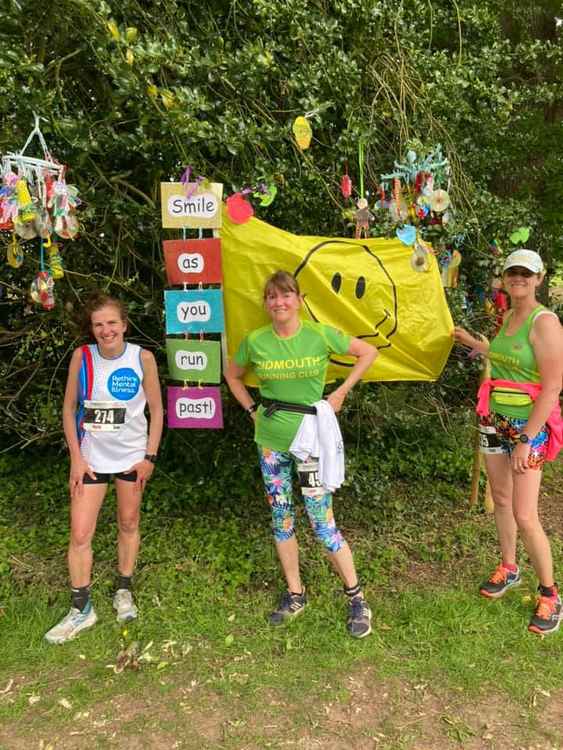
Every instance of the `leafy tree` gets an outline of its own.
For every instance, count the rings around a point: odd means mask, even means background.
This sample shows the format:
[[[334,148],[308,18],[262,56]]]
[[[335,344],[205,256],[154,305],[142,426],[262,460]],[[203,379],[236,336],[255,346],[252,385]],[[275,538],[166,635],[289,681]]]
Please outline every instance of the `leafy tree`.
[[[476,287],[486,288],[495,259],[488,246],[494,237],[506,248],[511,231],[522,225],[533,227],[531,243],[549,258],[562,256],[563,70],[559,3],[548,0],[524,6],[513,1],[427,0],[288,0],[284,2],[220,0],[198,3],[187,0],[78,0],[41,3],[36,0],[9,0],[0,11],[0,151],[21,148],[38,112],[53,155],[70,166],[69,179],[79,186],[83,200],[81,238],[64,246],[65,279],[56,285],[57,307],[48,314],[30,306],[26,292],[38,268],[37,243],[28,243],[21,269],[5,268],[0,280],[2,347],[0,410],[4,427],[25,442],[60,436],[59,415],[67,357],[77,341],[73,320],[87,291],[100,286],[129,299],[138,342],[161,348],[163,278],[158,198],[159,181],[179,177],[184,165],[225,184],[226,193],[263,178],[278,184],[278,199],[260,215],[271,223],[299,233],[338,234],[347,231],[338,184],[345,165],[358,186],[358,146],[364,144],[366,188],[373,192],[380,178],[410,145],[422,153],[441,142],[452,164],[451,191],[457,213],[450,231],[464,254],[464,289],[470,297]],[[315,138],[310,150],[301,154],[291,138],[292,120],[309,112]],[[460,293],[451,298],[456,312],[462,314]]]

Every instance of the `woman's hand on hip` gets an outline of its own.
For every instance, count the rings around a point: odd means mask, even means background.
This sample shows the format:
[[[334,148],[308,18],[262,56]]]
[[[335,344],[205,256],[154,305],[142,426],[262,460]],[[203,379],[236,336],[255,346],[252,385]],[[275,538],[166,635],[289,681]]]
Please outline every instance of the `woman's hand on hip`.
[[[529,467],[528,460],[529,462],[530,446],[531,445],[519,442],[512,452],[511,457],[511,467],[514,472],[520,474],[524,474]]]
[[[75,495],[81,495],[83,491],[83,485],[84,475],[87,475],[94,480],[97,478],[95,473],[86,461],[81,457],[71,460],[69,480],[69,488],[71,499]]]
[[[476,339],[463,328],[461,327],[455,327],[452,333],[452,335],[456,343],[472,348],[474,348],[475,342],[476,344]]]
[[[327,396],[327,401],[331,406],[335,413],[339,413],[341,409],[347,394],[341,388],[337,388]]]
[[[136,472],[137,476],[135,484],[137,489],[141,492],[144,488],[146,483],[151,477],[155,467],[153,463],[147,459],[143,459],[135,464],[124,473],[129,473]]]

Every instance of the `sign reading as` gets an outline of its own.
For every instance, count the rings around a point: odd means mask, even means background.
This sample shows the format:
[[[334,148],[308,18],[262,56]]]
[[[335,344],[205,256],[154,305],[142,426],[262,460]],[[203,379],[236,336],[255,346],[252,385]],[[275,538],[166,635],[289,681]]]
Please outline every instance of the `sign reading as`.
[[[219,341],[209,341],[174,339],[166,339],[166,347],[169,373],[171,379],[181,381],[200,381],[208,383],[220,383],[221,375],[220,361],[221,357],[221,346]]]
[[[217,239],[188,240],[164,240],[163,245],[168,283],[171,285],[204,283],[209,284],[222,282],[221,257],[221,241]]]
[[[220,389],[216,387],[193,388],[167,387],[167,400],[168,408],[167,412],[168,422],[168,427],[172,429],[223,429],[223,419]]]
[[[219,183],[179,183],[161,183],[161,198],[162,226],[166,228],[220,228],[222,219],[221,211],[222,207],[222,193],[223,185]]]

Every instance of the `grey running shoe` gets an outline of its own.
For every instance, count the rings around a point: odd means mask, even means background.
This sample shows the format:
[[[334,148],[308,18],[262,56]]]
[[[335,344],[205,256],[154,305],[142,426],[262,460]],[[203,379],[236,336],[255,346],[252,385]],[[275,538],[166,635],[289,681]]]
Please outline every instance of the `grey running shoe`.
[[[515,572],[510,571],[500,564],[491,575],[488,580],[481,584],[479,592],[483,597],[494,599],[502,597],[510,588],[521,585],[521,578],[519,569]]]
[[[539,596],[535,612],[528,627],[529,631],[536,634],[544,635],[556,632],[559,628],[563,614],[563,606],[560,596],[554,597],[549,597]]]
[[[66,616],[56,625],[46,633],[44,637],[49,643],[56,644],[60,644],[73,639],[80,632],[94,625],[97,621],[97,616],[92,605],[88,604],[87,609],[81,612],[78,608],[71,607]]]
[[[133,620],[137,618],[138,612],[137,608],[134,603],[131,591],[127,589],[118,589],[113,598],[113,607],[116,612],[118,622],[125,622]]]
[[[351,599],[349,607],[349,615],[347,623],[348,631],[353,638],[363,638],[367,636],[372,632],[371,623],[372,613],[364,598],[360,596]]]
[[[286,592],[283,595],[279,607],[270,614],[269,619],[270,624],[275,625],[281,625],[285,621],[302,613],[307,603],[307,599],[304,590],[302,594],[297,594]]]

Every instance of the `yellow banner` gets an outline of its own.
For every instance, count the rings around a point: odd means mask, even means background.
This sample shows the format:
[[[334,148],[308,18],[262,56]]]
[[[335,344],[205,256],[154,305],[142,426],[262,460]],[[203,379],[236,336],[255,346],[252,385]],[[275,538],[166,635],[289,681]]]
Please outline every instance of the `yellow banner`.
[[[244,335],[270,321],[263,307],[263,289],[266,279],[280,268],[296,275],[304,299],[302,317],[325,323],[375,345],[381,353],[362,379],[370,381],[434,380],[439,377],[451,349],[453,324],[442,287],[439,269],[435,257],[430,255],[428,272],[416,272],[411,265],[412,249],[398,240],[378,239],[359,240],[294,235],[254,218],[241,225],[233,224],[225,213],[221,232],[226,326],[229,359],[233,357]],[[327,379],[345,378],[354,359],[333,355]]]

